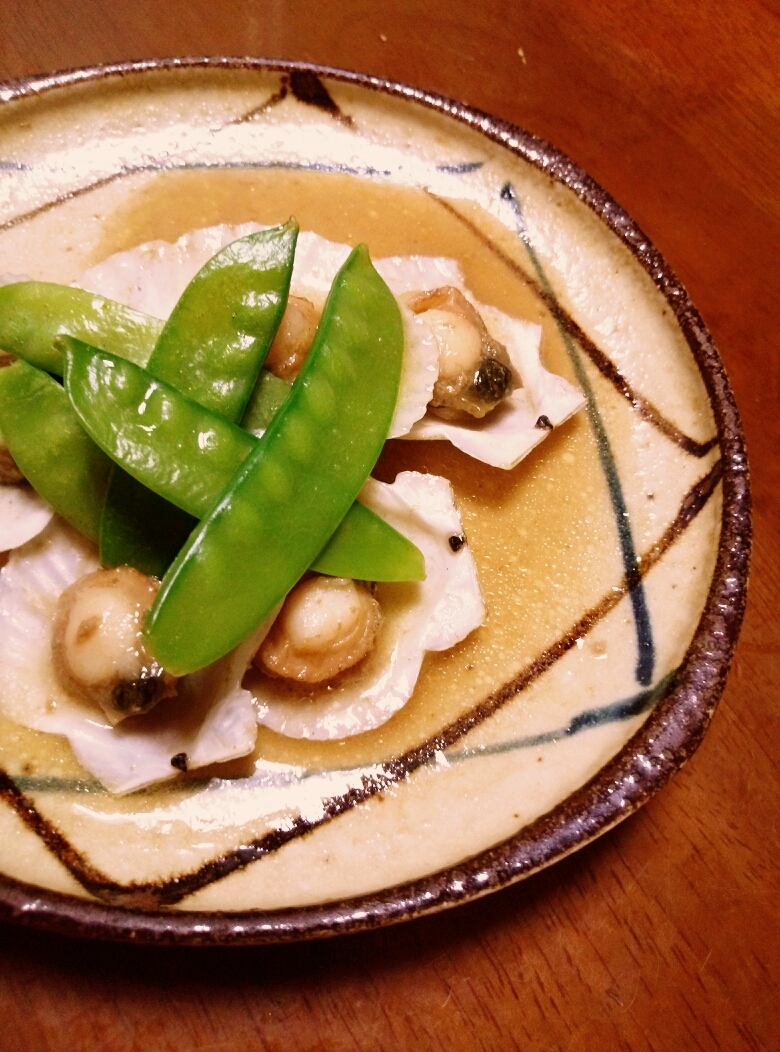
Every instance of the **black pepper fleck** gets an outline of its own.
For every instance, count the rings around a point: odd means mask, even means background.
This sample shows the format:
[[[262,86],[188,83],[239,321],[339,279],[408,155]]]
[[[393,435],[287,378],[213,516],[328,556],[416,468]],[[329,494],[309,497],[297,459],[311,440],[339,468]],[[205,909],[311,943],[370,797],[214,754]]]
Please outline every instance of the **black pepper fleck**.
[[[540,415],[537,420],[535,424],[535,428],[543,430],[553,430],[554,426],[547,415]]]
[[[449,537],[449,543],[451,550],[456,554],[466,542],[465,536],[459,535],[453,535]]]
[[[170,762],[172,767],[186,773],[188,769],[188,760],[186,752],[182,752],[173,756]]]

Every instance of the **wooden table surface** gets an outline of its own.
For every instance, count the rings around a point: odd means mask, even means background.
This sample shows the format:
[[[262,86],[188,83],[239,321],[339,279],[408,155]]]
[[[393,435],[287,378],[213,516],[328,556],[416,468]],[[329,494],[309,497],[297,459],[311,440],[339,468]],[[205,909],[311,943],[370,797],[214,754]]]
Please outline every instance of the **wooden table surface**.
[[[615,196],[654,241],[688,289],[720,348],[741,409],[752,463],[755,543],[749,607],[730,680],[712,728],[692,762],[638,814],[591,847],[524,883],[455,911],[371,934],[307,944],[226,951],[170,950],[87,944],[9,927],[0,928],[0,1049],[17,1050],[448,1049],[598,1050],[776,1049],[780,1047],[780,660],[778,491],[780,487],[780,8],[776,0],[481,0],[165,0],[1,0],[0,78],[133,58],[194,54],[257,55],[308,60],[382,75],[444,93],[526,127],[561,147]]]

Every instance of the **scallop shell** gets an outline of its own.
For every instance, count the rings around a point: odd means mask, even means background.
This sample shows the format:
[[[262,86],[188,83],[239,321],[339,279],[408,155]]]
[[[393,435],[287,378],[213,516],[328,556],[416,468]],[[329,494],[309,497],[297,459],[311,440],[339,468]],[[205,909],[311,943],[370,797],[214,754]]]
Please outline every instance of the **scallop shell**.
[[[563,378],[543,369],[540,358],[541,328],[478,302],[469,292],[459,264],[452,259],[414,255],[376,260],[374,265],[397,298],[408,292],[427,291],[448,284],[461,290],[481,314],[491,334],[505,345],[523,385],[483,420],[465,423],[444,421],[426,411],[438,374],[438,351],[434,337],[423,316],[413,314],[401,305],[407,349],[404,359],[398,403],[388,437],[418,440],[447,440],[473,458],[498,468],[512,468],[546,437],[549,427],[536,426],[541,416],[556,428],[583,406],[586,400],[579,390]],[[174,243],[154,241],[115,255],[85,272],[80,281],[81,287],[166,319],[189,281],[214,254],[235,239],[266,228],[248,222],[239,226],[219,225],[185,234]],[[350,247],[332,242],[304,230],[299,234],[290,292],[307,298],[321,310],[333,281],[350,252]]]
[[[375,594],[383,609],[384,621],[374,652],[353,671],[344,674],[333,683],[308,690],[257,674],[250,674],[248,685],[257,699],[259,722],[286,736],[319,740],[342,738],[376,728],[385,722],[407,702],[415,687],[426,651],[448,650],[484,622],[486,612],[473,557],[467,544],[452,546],[449,539],[463,537],[462,525],[447,478],[403,471],[391,485],[368,479],[359,499],[421,548],[426,564],[426,581],[378,585]]]
[[[540,355],[541,326],[512,317],[493,307],[480,303],[469,292],[459,265],[453,260],[413,256],[389,258],[376,262],[377,269],[397,297],[409,292],[428,291],[447,285],[458,287],[480,313],[490,333],[506,347],[512,364],[522,380],[522,386],[481,420],[462,423],[445,421],[426,411],[430,395],[423,403],[420,397],[413,407],[402,388],[390,436],[416,440],[446,440],[470,456],[492,466],[507,469],[515,467],[549,432],[550,427],[536,426],[542,416],[553,428],[562,424],[585,404],[585,396],[564,378],[550,372],[542,366]],[[406,330],[411,359],[421,361],[427,356],[421,348],[426,333],[436,346],[422,313],[414,318],[420,325],[417,331]]]
[[[188,283],[214,255],[233,241],[264,228],[252,222],[236,226],[220,225],[197,230],[184,234],[174,243],[158,240],[145,243],[132,249],[117,253],[84,272],[76,284],[86,290],[115,300],[135,309],[162,319],[168,318]]]
[[[50,521],[54,513],[50,505],[46,502],[27,484],[0,484],[0,552],[5,552],[18,547],[40,534]]]
[[[181,681],[178,698],[168,699],[146,716],[130,718],[112,728],[100,712],[65,693],[58,683],[51,661],[52,623],[59,595],[78,578],[99,568],[95,547],[56,516],[42,534],[13,552],[0,573],[0,623],[4,624],[0,648],[0,711],[14,721],[30,728],[66,736],[81,764],[114,793],[125,793],[178,775],[171,758],[184,753],[190,770],[251,753],[256,740],[256,723],[252,697],[240,684],[244,672],[272,618],[224,659]]]

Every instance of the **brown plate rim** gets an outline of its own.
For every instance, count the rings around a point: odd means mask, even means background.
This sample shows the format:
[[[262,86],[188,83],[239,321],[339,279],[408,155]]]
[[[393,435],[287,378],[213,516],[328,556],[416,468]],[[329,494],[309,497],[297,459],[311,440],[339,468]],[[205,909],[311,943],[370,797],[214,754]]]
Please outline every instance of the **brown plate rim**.
[[[179,910],[141,911],[85,900],[0,876],[0,919],[73,936],[163,945],[242,945],[292,941],[367,930],[413,918],[477,898],[535,873],[605,833],[647,801],[693,754],[708,727],[723,690],[744,612],[751,547],[750,490],[745,443],[734,398],[722,363],[702,319],[670,267],[642,231],[610,195],[560,150],[519,127],[439,94],[370,75],[310,63],[250,57],[193,56],[99,65],[0,83],[0,104],[103,78],[191,68],[253,69],[286,73],[304,71],[326,79],[342,81],[416,103],[468,125],[572,190],[629,248],[671,306],[701,371],[714,410],[722,459],[723,512],[718,557],[704,612],[673,687],[623,748],[596,776],[549,812],[493,848],[422,879],[344,901],[274,911],[208,912]]]

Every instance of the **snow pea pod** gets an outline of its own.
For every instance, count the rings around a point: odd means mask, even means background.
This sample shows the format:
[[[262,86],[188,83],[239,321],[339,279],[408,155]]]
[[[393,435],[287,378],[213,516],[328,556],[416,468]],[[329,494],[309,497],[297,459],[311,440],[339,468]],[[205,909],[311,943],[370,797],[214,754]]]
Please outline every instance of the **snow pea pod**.
[[[258,374],[286,308],[298,232],[298,223],[291,218],[286,224],[250,235],[235,241],[212,257],[188,285],[165,324],[147,366],[150,373],[186,394],[195,401],[235,423],[239,422],[255,385]]]
[[[425,559],[420,549],[357,499],[341,523],[313,563],[311,568],[322,574],[368,581],[399,582],[425,579]]]
[[[150,576],[162,577],[197,524],[197,519],[147,488],[114,463],[109,487],[100,522],[100,560],[103,567],[129,565]]]
[[[273,417],[283,404],[290,392],[291,385],[273,374],[262,369],[258,376],[256,385],[245,410],[241,423],[242,428],[256,435],[261,435],[270,423]]]
[[[86,431],[117,464],[111,492],[116,501],[106,501],[101,530],[101,559],[106,566],[125,562],[160,577],[197,522],[188,515],[201,519],[220,498],[240,464],[257,448],[260,440],[192,401],[168,385],[154,379],[142,368],[65,336],[61,339],[66,361],[65,383],[72,405]],[[333,575],[385,581],[425,579],[423,554],[411,542],[373,512],[356,502],[322,552],[313,559],[312,569]]]
[[[63,368],[62,354],[54,342],[59,335],[69,334],[95,346],[126,358],[140,365],[147,363],[163,330],[162,321],[101,296],[68,286],[45,282],[29,281],[0,286],[0,347],[41,369],[61,377]]]
[[[403,351],[403,327],[397,303],[371,263],[366,246],[355,248],[334,281],[312,348],[286,402],[210,513],[202,521],[165,576],[146,624],[147,645],[160,663],[177,675],[206,666],[233,648],[267,617],[314,560],[350,508],[383,447],[397,399]]]
[[[161,578],[196,524],[196,520],[155,494],[115,465],[106,499],[100,530],[100,563],[106,567],[130,565],[149,575]],[[407,544],[403,551],[399,550],[398,535],[382,520],[374,516],[385,528],[366,523],[355,543],[344,549],[343,539],[337,548],[344,556],[329,555],[328,564],[338,568],[320,570],[338,576],[360,576],[347,571],[357,551],[374,553],[370,563],[383,581],[400,574],[402,580],[424,578],[424,567],[417,565],[419,550]],[[290,392],[290,385],[262,368],[241,422],[242,429],[254,435],[261,435]],[[370,546],[368,534],[370,528],[375,543]],[[353,517],[350,512],[345,523]]]
[[[239,466],[255,447],[258,440],[220,415],[205,408],[168,384],[155,379],[145,370],[125,360],[66,336],[59,339],[65,355],[65,388],[84,429],[105,452],[130,475],[149,489],[193,516],[202,517],[218,497]]]
[[[97,541],[102,510],[112,465],[110,460],[83,430],[62,386],[48,374],[21,360],[0,371],[0,426],[14,460],[30,483],[64,518],[89,539]]]
[[[149,373],[235,424],[239,422],[254,391],[259,372],[286,307],[299,227],[293,218],[288,223],[235,240],[211,258],[186,287],[161,332],[147,365]],[[175,555],[172,545],[187,526],[152,496],[117,470],[109,487],[101,530],[100,548],[102,565],[136,564],[140,557],[143,569],[153,564],[166,570],[166,555]],[[168,521],[172,532],[159,529],[160,517]]]

